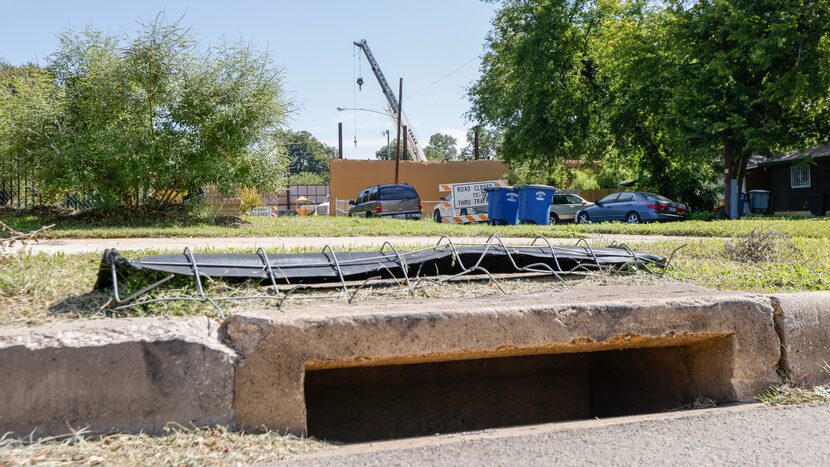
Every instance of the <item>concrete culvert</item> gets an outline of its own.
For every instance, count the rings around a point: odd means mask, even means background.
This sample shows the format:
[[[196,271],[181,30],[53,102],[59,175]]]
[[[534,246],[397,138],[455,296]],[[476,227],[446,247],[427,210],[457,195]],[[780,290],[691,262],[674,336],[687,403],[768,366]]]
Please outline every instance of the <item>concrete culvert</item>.
[[[347,442],[355,442],[477,430],[500,427],[667,411],[706,397],[722,403],[731,401],[732,343],[728,337],[717,337],[688,345],[550,355],[535,355],[428,363],[343,368],[306,371],[305,390],[308,434],[317,438]]]

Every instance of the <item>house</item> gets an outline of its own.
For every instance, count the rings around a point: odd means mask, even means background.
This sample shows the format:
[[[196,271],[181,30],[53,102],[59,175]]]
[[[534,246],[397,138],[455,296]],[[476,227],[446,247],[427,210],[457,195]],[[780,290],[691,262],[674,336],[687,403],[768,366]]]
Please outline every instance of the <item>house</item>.
[[[772,157],[752,156],[747,166],[746,190],[767,190],[771,192],[770,209],[771,214],[786,216],[815,215],[828,215],[828,199],[830,199],[830,145],[822,145],[809,149]]]

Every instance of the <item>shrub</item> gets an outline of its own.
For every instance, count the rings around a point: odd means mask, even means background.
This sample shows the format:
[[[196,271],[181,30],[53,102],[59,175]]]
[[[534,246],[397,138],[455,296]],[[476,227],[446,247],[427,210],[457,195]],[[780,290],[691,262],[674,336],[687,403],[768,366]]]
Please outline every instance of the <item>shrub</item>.
[[[60,49],[53,55],[47,72],[35,69],[15,81],[15,89],[26,83],[25,92],[0,92],[0,122],[7,113],[13,121],[7,126],[15,132],[0,131],[0,148],[9,148],[10,156],[25,157],[46,190],[55,193],[68,190],[94,194],[102,207],[163,207],[172,205],[183,192],[192,192],[212,184],[225,194],[232,194],[241,186],[255,186],[272,193],[284,187],[285,157],[280,156],[277,134],[290,108],[283,91],[281,69],[273,65],[268,55],[246,44],[217,46],[209,50],[200,49],[189,31],[176,23],[170,25],[161,17],[130,38],[89,29],[81,33],[68,32],[60,36]],[[25,95],[27,102],[17,102]]]
[[[240,210],[244,213],[248,213],[256,207],[263,205],[261,195],[259,191],[255,188],[244,188],[239,191],[239,196],[241,200]]]

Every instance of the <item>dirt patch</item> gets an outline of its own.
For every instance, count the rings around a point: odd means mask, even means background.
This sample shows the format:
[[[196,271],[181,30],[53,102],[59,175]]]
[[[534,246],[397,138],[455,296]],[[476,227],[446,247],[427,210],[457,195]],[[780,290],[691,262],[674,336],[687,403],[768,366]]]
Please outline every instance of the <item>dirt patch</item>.
[[[241,218],[237,216],[217,216],[211,224],[220,227],[235,228],[239,228],[245,226],[253,225],[253,222],[246,221]]]

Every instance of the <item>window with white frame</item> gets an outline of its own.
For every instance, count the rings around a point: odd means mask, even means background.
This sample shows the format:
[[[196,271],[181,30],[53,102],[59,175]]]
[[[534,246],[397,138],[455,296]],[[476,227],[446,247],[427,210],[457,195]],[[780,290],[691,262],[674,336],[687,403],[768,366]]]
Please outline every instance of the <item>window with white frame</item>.
[[[809,165],[799,165],[797,166],[791,166],[791,188],[808,188],[811,186],[810,167]]]

